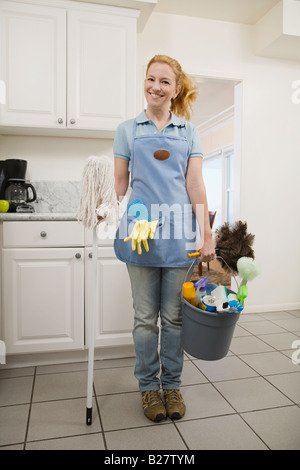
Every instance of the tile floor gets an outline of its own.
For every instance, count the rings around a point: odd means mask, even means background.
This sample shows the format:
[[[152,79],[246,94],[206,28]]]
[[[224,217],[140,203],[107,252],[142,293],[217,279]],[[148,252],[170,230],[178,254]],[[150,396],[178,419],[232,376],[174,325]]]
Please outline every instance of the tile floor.
[[[188,410],[182,420],[174,422],[169,419],[159,424],[152,423],[144,417],[136,381],[133,374],[134,358],[99,361],[95,362],[93,420],[92,426],[85,426],[87,363],[81,363],[30,367],[19,369],[8,369],[6,365],[0,368],[0,449],[22,450],[71,449],[125,450],[133,449],[156,450],[249,449],[295,449],[300,450],[300,360],[300,342],[292,347],[293,342],[300,339],[300,310],[259,314],[243,314],[237,324],[229,355],[220,361],[208,362],[185,356],[182,380],[182,393]],[[296,363],[292,362],[292,354]]]

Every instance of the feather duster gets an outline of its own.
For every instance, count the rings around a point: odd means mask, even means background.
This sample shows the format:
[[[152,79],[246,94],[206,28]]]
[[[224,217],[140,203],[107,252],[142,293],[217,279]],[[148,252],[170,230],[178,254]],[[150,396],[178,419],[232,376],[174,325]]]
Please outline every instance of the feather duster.
[[[220,228],[216,230],[216,239],[215,237],[216,253],[218,258],[222,266],[226,271],[233,272],[234,274],[238,273],[237,261],[242,257],[246,257],[254,259],[254,251],[252,247],[255,236],[252,234],[247,233],[247,222],[237,221],[232,225],[227,222],[223,224]]]

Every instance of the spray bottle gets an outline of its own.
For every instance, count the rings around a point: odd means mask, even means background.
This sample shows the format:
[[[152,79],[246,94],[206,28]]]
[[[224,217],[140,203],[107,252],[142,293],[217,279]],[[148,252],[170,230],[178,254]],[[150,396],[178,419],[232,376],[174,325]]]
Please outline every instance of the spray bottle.
[[[209,282],[209,281],[206,277],[202,276],[198,281],[194,282],[194,286],[196,290],[196,305],[198,306],[201,302],[202,297],[206,295],[206,287]]]

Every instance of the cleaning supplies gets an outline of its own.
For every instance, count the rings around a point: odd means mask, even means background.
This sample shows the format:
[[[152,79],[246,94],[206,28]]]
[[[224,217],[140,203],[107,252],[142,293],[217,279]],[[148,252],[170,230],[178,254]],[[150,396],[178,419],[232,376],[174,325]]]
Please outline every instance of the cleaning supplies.
[[[237,295],[239,300],[243,304],[246,297],[248,293],[247,282],[253,280],[260,272],[260,268],[255,260],[249,257],[241,257],[237,262],[238,275],[242,278],[242,281]]]
[[[194,286],[196,290],[196,305],[199,305],[203,296],[206,295],[206,287],[209,282],[209,281],[206,277],[202,276],[198,281],[194,282]]]
[[[199,308],[208,312],[215,312],[216,310],[215,302],[216,298],[214,296],[210,295],[207,295],[203,296],[200,305],[199,303]]]
[[[183,285],[183,289],[182,293],[184,298],[190,303],[195,306],[196,306],[196,290],[194,286],[193,282],[185,282]]]
[[[156,229],[159,220],[152,221],[142,220],[137,220],[130,235],[124,239],[124,242],[128,242],[131,238],[132,247],[132,251],[135,251],[137,246],[138,255],[142,255],[142,242],[146,252],[149,252],[148,238],[153,240]]]

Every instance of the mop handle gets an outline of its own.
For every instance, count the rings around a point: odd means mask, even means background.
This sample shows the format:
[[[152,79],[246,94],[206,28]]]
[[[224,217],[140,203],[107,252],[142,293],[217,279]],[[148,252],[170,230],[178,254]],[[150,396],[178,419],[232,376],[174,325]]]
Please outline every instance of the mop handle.
[[[199,251],[195,252],[189,253],[188,252],[187,257],[193,257],[200,256],[201,254],[201,252]]]

